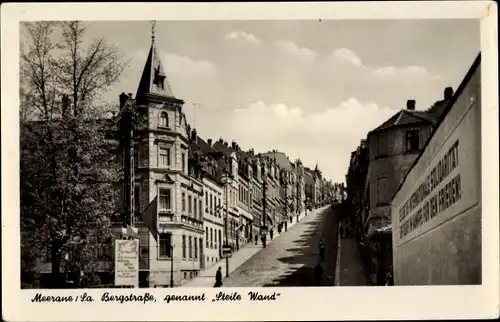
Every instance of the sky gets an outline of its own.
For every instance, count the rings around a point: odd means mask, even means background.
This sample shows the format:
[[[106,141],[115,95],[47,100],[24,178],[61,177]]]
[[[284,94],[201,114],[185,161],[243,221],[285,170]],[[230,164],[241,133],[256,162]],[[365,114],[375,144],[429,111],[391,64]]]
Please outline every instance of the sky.
[[[276,149],[287,154],[291,159],[300,158],[306,166],[313,168],[317,163],[324,176],[336,182],[344,182],[351,154],[368,133],[405,106],[408,99],[415,99],[417,110],[423,110],[442,98],[445,86],[457,88],[480,50],[479,20],[444,19],[440,20],[313,20],[290,21],[203,21],[155,22],[155,42],[174,95],[185,102],[183,109],[191,126],[196,128],[201,138],[217,140],[222,137],[229,142],[234,140],[245,150],[252,148],[258,153]],[[152,22],[90,22],[87,34],[89,39],[102,36],[130,61],[120,81],[106,93],[106,98],[118,105],[118,96],[122,91],[135,94],[151,43]]]

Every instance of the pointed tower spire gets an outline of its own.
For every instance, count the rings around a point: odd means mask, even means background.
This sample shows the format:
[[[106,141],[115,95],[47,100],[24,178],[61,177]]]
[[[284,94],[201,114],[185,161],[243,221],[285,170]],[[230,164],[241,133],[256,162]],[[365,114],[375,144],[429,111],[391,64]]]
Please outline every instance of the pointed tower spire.
[[[136,100],[138,104],[145,104],[148,100],[148,94],[152,94],[156,96],[168,97],[169,98],[174,98],[170,85],[166,77],[165,71],[156,49],[155,42],[155,33],[156,21],[153,21],[152,27],[151,46],[141,78],[136,96]]]

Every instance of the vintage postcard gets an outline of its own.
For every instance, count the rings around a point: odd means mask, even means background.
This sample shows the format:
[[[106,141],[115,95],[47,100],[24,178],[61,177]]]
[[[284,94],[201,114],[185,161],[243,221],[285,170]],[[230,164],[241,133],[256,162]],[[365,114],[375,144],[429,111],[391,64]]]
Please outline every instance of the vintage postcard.
[[[489,1],[387,2],[358,3],[116,3],[6,4],[2,6],[2,278],[3,318],[8,321],[265,320],[313,320],[499,318],[498,112],[497,5]]]

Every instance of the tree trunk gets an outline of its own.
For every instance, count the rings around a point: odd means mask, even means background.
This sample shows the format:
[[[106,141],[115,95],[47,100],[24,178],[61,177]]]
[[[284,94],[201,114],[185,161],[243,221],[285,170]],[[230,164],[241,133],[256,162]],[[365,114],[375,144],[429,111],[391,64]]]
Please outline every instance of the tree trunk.
[[[63,284],[62,281],[62,277],[60,273],[61,265],[61,255],[60,248],[57,242],[53,242],[51,246],[51,283],[50,287],[53,288],[61,288]]]

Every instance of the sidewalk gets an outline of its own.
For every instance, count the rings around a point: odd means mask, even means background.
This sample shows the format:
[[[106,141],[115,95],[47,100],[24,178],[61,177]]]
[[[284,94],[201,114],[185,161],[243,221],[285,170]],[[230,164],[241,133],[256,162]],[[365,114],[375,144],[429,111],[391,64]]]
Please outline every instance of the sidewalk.
[[[220,261],[200,272],[198,276],[185,282],[181,287],[213,287],[215,281],[215,277],[218,267],[221,267],[223,279],[226,278],[226,259],[221,259]],[[229,258],[229,275],[254,255],[263,249],[261,241],[259,240],[258,244],[252,243],[248,243],[244,245],[237,251],[233,253],[231,258]],[[267,246],[277,238],[286,232],[283,230],[279,235],[276,230],[273,235],[273,239],[269,241],[269,233],[268,236]],[[292,223],[288,222],[287,227],[288,230],[297,223],[296,216],[294,214]],[[299,216],[299,222],[306,215],[303,211]],[[324,207],[313,210],[314,212],[323,210],[326,207]]]
[[[363,265],[357,242],[354,238],[341,239],[339,234],[339,239],[337,254],[336,277],[335,286],[366,286],[367,284],[364,273]]]

